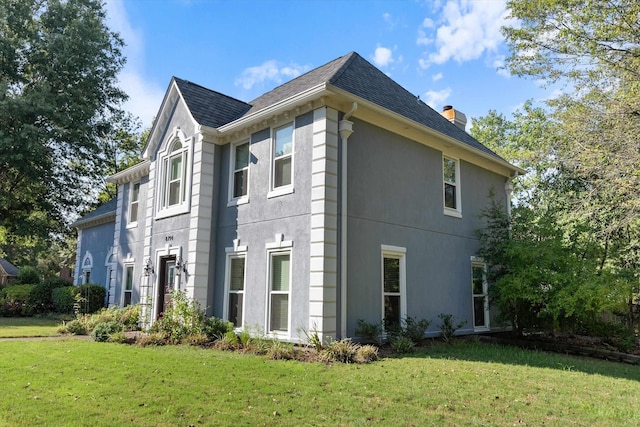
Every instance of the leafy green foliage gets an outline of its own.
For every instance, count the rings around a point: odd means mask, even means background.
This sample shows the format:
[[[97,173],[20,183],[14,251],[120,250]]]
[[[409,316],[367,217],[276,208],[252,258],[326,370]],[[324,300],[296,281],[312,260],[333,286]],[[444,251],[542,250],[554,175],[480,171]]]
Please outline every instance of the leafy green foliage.
[[[29,266],[25,266],[20,269],[17,280],[18,283],[21,284],[38,285],[41,281],[41,276],[39,271],[34,267]]]
[[[117,86],[117,76],[124,63],[121,51],[123,40],[105,26],[106,17],[102,2],[96,0],[7,1],[0,3],[0,58],[0,149],[0,226],[6,239],[1,245],[14,246],[20,236],[36,236],[48,238],[50,232],[59,230],[69,216],[87,205],[81,198],[99,183],[103,173],[105,160],[103,141],[110,138],[119,120],[119,109],[126,96]]]
[[[76,300],[79,304],[79,313],[86,314],[94,313],[100,310],[104,307],[104,302],[106,295],[106,290],[103,285],[93,284],[84,284],[73,288],[77,290],[77,296]]]
[[[456,331],[465,325],[468,321],[463,320],[455,324],[454,316],[451,314],[439,313],[438,317],[441,321],[439,326],[440,332],[440,336],[445,343],[450,343],[454,336]]]
[[[96,324],[91,333],[91,337],[97,342],[104,342],[108,341],[111,335],[117,332],[122,332],[122,325],[116,321],[109,321],[107,322],[101,322]]]
[[[74,306],[75,302],[75,298],[78,292],[76,287],[62,287],[58,288],[54,288],[52,291],[52,302],[54,311],[58,313],[73,313]]]
[[[413,340],[406,336],[400,335],[395,335],[390,340],[390,345],[394,352],[401,354],[405,354],[412,353],[416,344]]]
[[[88,331],[85,325],[81,320],[76,319],[71,321],[64,323],[64,332],[69,333],[75,335],[86,335]]]
[[[382,331],[382,326],[380,323],[374,324],[366,322],[362,319],[358,319],[357,324],[358,325],[355,331],[355,334],[360,337],[363,342],[370,343],[375,343],[379,342]]]
[[[212,341],[214,341],[222,338],[229,332],[233,332],[233,325],[231,322],[221,319],[213,317],[209,317],[204,320],[203,327],[203,333]]]

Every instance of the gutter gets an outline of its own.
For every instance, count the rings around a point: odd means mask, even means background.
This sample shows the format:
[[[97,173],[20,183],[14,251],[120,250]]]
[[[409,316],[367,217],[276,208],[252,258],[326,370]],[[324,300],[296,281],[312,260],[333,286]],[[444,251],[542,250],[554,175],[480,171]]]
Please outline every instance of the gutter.
[[[347,140],[353,132],[353,122],[348,120],[358,107],[357,103],[353,102],[351,109],[347,112],[339,123],[339,132],[341,139],[342,148],[341,171],[341,263],[341,275],[340,280],[341,298],[340,300],[341,319],[340,339],[347,338],[347,223],[347,192],[348,188],[347,181],[347,165],[348,167],[347,156],[348,152],[347,147]]]

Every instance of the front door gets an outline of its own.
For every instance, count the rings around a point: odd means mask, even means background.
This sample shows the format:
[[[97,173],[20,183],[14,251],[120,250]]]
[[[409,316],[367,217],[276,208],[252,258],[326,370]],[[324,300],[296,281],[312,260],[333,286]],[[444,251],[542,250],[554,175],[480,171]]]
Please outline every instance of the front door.
[[[171,302],[170,297],[171,292],[175,287],[176,268],[175,270],[176,259],[174,255],[170,257],[162,257],[160,263],[161,268],[160,272],[158,288],[157,305],[157,312],[156,317],[161,318],[166,311]]]

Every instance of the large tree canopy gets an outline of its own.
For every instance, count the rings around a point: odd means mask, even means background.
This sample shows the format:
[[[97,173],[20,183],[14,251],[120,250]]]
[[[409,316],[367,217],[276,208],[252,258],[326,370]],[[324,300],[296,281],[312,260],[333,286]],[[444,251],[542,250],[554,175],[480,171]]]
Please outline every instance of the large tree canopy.
[[[105,141],[109,141],[123,116],[120,107],[126,96],[117,86],[117,75],[125,62],[121,52],[123,40],[105,26],[105,13],[101,0],[5,0],[0,3],[0,243],[10,244],[18,239],[47,236],[73,218],[73,214],[86,207],[86,195],[100,183],[105,169]]]

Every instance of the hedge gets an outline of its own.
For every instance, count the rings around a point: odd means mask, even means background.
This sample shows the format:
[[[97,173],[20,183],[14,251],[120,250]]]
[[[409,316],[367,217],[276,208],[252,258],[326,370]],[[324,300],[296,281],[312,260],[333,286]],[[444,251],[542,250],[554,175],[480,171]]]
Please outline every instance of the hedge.
[[[57,288],[53,290],[52,295],[53,305],[54,311],[61,313],[73,313],[76,300],[76,296],[80,295],[81,298],[79,306],[80,314],[93,313],[104,307],[104,300],[107,292],[103,286],[94,284],[86,284],[85,285]]]

